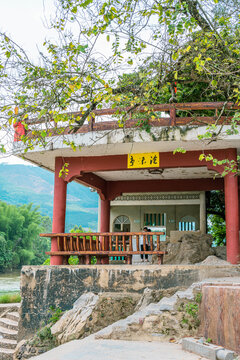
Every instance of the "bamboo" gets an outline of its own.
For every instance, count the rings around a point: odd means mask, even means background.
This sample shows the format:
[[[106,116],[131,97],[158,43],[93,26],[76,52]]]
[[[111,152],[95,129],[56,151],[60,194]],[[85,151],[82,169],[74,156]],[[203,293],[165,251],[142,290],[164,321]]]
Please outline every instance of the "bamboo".
[[[61,249],[60,242],[60,238],[61,237],[57,236],[57,245],[59,252]]]
[[[145,252],[146,250],[146,236],[144,233],[143,238],[143,248]]]
[[[79,252],[80,250],[80,245],[79,236],[77,236],[76,241],[76,247]]]
[[[141,250],[139,248],[139,235],[136,235],[136,247],[137,251]]]
[[[70,240],[70,244],[69,242],[70,246],[70,251],[73,251],[73,238],[71,235]]]
[[[68,251],[67,242],[67,238],[65,235],[63,238],[63,247],[65,251]]]
[[[112,251],[112,235],[110,235],[109,238],[109,250]]]
[[[152,252],[153,250],[153,237],[154,236],[150,235],[150,248]]]
[[[126,251],[126,245],[125,236],[124,234],[122,238],[123,244],[123,251]]]
[[[129,250],[132,251],[133,251],[132,240],[132,235],[130,235],[129,238]]]
[[[120,250],[118,251],[92,251],[86,250],[88,251],[54,251],[46,252],[46,254],[51,255],[103,255],[115,256],[117,255],[122,256],[133,255],[144,254],[147,252],[143,251],[125,251],[125,252]],[[153,250],[155,251],[148,251],[148,253],[159,255],[160,254],[166,254],[168,253],[163,251],[159,251]]]
[[[157,235],[157,250],[160,251],[160,235]]]

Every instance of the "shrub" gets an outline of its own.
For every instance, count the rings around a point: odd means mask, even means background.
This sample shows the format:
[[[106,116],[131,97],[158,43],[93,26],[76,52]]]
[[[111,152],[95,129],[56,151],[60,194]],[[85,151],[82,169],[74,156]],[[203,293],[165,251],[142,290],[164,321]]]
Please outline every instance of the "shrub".
[[[5,294],[1,296],[0,297],[0,303],[17,303],[21,302],[21,297],[19,293],[14,293],[16,294]]]

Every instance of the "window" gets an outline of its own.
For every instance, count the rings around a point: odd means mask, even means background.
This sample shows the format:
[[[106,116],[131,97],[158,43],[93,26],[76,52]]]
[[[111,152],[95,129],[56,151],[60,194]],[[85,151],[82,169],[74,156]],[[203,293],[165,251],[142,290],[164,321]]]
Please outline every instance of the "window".
[[[194,222],[179,222],[179,231],[195,231],[196,227],[196,223]]]
[[[128,217],[123,215],[116,217],[113,223],[113,231],[116,232],[130,232],[130,221]]]
[[[179,231],[195,231],[196,229],[196,218],[191,216],[186,216],[182,218],[180,222],[179,220]]]
[[[144,226],[165,226],[166,222],[166,214],[164,213],[145,213],[144,216]]]

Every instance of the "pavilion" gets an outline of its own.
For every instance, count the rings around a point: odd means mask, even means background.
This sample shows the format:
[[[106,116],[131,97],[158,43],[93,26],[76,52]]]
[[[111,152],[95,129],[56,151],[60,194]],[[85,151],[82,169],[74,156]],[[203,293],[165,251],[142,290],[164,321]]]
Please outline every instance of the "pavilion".
[[[232,172],[224,177],[220,176],[224,169],[224,165],[214,165],[212,161],[199,160],[201,154],[211,154],[215,159],[222,160],[226,159],[237,162],[237,155],[240,148],[240,135],[222,135],[215,141],[199,140],[199,135],[206,133],[208,124],[216,123],[216,116],[199,115],[199,111],[216,110],[222,107],[223,103],[189,103],[187,104],[177,104],[155,105],[155,111],[164,111],[170,114],[167,118],[160,115],[158,119],[150,120],[151,129],[150,134],[136,127],[137,121],[131,118],[125,122],[124,127],[120,128],[114,116],[115,109],[95,110],[95,119],[84,125],[73,134],[69,128],[59,135],[53,126],[44,147],[37,146],[23,155],[24,145],[19,141],[15,143],[15,154],[29,161],[55,173],[53,217],[52,234],[65,234],[66,195],[68,182],[75,181],[97,190],[100,199],[99,214],[99,233],[113,233],[117,231],[140,232],[144,224],[152,226],[165,226],[167,235],[172,231],[186,230],[206,232],[205,191],[224,190],[225,196],[227,260],[234,265],[240,262],[239,230],[239,178]],[[57,237],[52,236],[51,265],[61,265],[64,257],[56,253],[59,249]],[[198,115],[189,117],[178,117],[178,110],[198,110]],[[219,121],[223,129],[221,134],[225,134],[229,126],[225,118],[221,117]],[[73,141],[80,149],[74,152],[69,144]],[[29,137],[37,124],[29,121],[30,130]],[[182,147],[186,152],[173,152]],[[64,176],[59,177],[59,172],[64,169]],[[232,110],[239,107],[230,105]],[[126,218],[117,220],[121,215]]]

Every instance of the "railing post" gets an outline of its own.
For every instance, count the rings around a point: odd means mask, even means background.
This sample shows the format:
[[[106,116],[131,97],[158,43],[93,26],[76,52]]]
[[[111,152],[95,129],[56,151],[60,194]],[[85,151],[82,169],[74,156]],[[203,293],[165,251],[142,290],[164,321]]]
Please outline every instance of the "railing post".
[[[95,123],[95,119],[92,115],[89,121],[89,129],[92,133],[93,129]]]
[[[176,111],[175,107],[172,107],[170,110],[170,126],[176,126]]]

